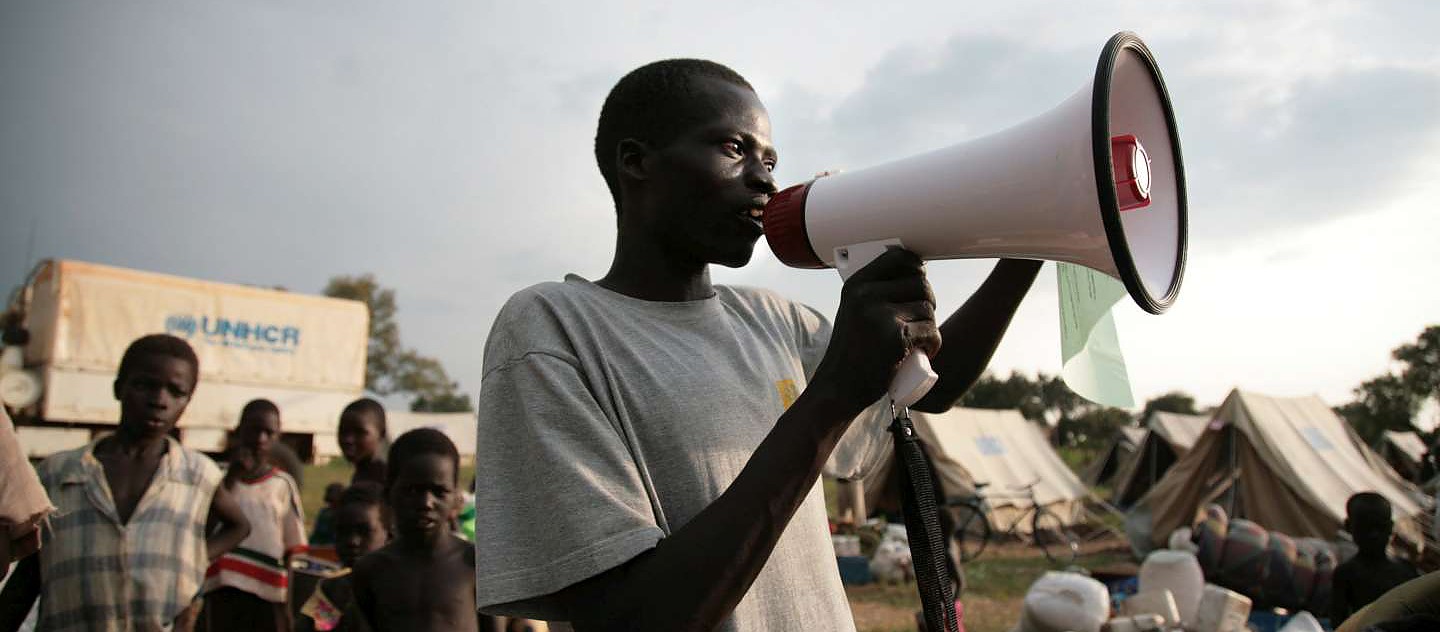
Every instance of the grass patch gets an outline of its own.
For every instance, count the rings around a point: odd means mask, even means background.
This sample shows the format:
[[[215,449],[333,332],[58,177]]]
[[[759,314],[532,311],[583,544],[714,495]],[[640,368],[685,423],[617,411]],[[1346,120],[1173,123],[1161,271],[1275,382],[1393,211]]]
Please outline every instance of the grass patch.
[[[1024,595],[1034,581],[1049,570],[1059,570],[1035,550],[1019,545],[1001,547],[998,551],[987,551],[984,557],[965,566],[967,586],[961,598],[965,608],[964,618],[968,632],[1006,632],[1014,626],[1021,611]],[[914,631],[914,615],[921,607],[914,582],[894,585],[873,584],[862,586],[847,586],[846,590],[858,630],[864,632]],[[1129,556],[1122,552],[1103,551],[1083,556],[1078,561],[1078,565],[1091,570],[1129,561]]]

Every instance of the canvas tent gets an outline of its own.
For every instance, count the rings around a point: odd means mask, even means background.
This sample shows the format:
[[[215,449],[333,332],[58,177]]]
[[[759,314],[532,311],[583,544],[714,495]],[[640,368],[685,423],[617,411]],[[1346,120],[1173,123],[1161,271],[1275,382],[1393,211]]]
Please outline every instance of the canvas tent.
[[[1008,528],[1028,504],[1028,500],[1004,497],[1006,492],[1037,480],[1035,492],[1037,502],[1048,507],[1067,524],[1078,522],[1083,516],[1083,501],[1089,491],[1053,450],[1036,425],[1024,419],[1018,411],[954,408],[941,414],[912,413],[915,427],[934,469],[942,497],[954,498],[973,494],[976,481],[990,483],[985,490],[992,509],[991,524],[997,531]],[[893,470],[892,458],[888,452],[881,462],[863,478],[867,506],[889,509],[897,506],[898,476]],[[1020,532],[1028,532],[1029,526],[1022,523]]]
[[[1317,397],[1277,398],[1236,390],[1228,396],[1196,443],[1128,513],[1126,525],[1132,544],[1142,554],[1162,544],[1175,528],[1190,525],[1206,503],[1219,502],[1231,516],[1249,519],[1268,529],[1299,537],[1333,538],[1343,523],[1346,500],[1356,492],[1375,491],[1385,496],[1394,508],[1397,535],[1416,545],[1422,541],[1417,517],[1421,509],[1411,494],[1415,491],[1355,437],[1353,430]]]
[[[1192,448],[1209,421],[1209,416],[1159,412],[1153,412],[1147,421],[1147,430],[1131,457],[1122,463],[1113,480],[1111,501],[1118,507],[1124,508],[1132,505],[1150,489],[1180,457],[1184,456]]]
[[[392,411],[387,413],[387,430],[392,440],[407,431],[419,428],[431,428],[441,431],[454,443],[463,460],[473,459],[476,450],[477,428],[476,412],[442,413],[425,413]]]
[[[1381,457],[1404,478],[1411,481],[1418,481],[1421,474],[1421,468],[1427,449],[1423,441],[1416,433],[1408,431],[1384,431],[1377,449]]]
[[[1107,446],[1087,468],[1082,477],[1089,486],[1107,485],[1134,456],[1148,433],[1145,428],[1126,426],[1120,428]]]

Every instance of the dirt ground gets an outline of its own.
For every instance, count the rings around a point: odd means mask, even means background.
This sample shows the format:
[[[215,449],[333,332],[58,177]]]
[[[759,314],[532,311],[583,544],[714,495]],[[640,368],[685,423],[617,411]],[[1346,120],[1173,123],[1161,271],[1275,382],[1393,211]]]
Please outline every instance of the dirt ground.
[[[968,632],[1007,632],[1015,625],[1021,611],[1024,595],[1030,584],[1047,571],[1068,568],[1052,564],[1034,547],[1017,543],[996,545],[992,543],[981,557],[966,565],[967,588],[960,598],[964,608],[964,622]],[[914,582],[901,584],[852,586],[845,588],[859,632],[910,632],[917,629],[914,616],[921,608]],[[1075,565],[1090,571],[1133,572],[1135,566],[1124,543],[1116,538],[1106,538],[1085,545]]]

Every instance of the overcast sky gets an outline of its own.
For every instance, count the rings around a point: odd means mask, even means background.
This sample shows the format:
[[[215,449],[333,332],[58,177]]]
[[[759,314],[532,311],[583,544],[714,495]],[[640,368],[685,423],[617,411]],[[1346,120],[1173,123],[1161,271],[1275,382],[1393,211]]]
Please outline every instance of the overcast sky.
[[[751,80],[770,110],[784,184],[833,168],[856,169],[982,136],[1046,111],[1089,80],[1103,42],[1117,30],[1138,32],[1157,57],[1175,104],[1189,183],[1191,234],[1189,264],[1178,304],[1163,317],[1148,316],[1127,301],[1116,310],[1120,334],[1138,400],[1179,388],[1215,405],[1235,386],[1279,396],[1315,394],[1341,404],[1359,382],[1389,369],[1388,351],[1440,320],[1440,43],[1440,3],[1253,0],[1223,2],[1009,3],[914,2],[906,10],[872,2],[669,3],[529,2],[65,2],[2,0],[0,18],[0,285],[17,285],[36,258],[71,258],[207,279],[318,292],[331,275],[371,272],[398,294],[405,343],[440,359],[471,395],[479,388],[482,346],[493,316],[512,291],[571,272],[596,279],[608,268],[614,233],[612,208],[591,154],[595,118],[608,87],[634,66],[665,57],[704,57],[730,65]],[[1059,340],[1053,267],[1046,267],[991,366],[995,371],[1059,371]],[[787,269],[761,244],[750,267],[715,274],[721,281],[771,287],[833,314],[840,284],[834,273]],[[942,312],[956,307],[982,279],[991,262],[949,261],[929,265]]]

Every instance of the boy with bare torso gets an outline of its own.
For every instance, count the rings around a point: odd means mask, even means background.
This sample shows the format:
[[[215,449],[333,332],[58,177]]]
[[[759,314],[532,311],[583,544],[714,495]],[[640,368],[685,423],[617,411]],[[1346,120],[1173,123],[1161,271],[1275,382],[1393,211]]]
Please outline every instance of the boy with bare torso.
[[[431,630],[480,631],[474,596],[475,553],[473,546],[456,536],[451,529],[460,507],[458,450],[442,432],[423,427],[401,435],[390,448],[386,489],[397,539],[380,549],[357,560],[353,575],[354,596],[369,627],[378,632],[391,630],[418,631]]]

